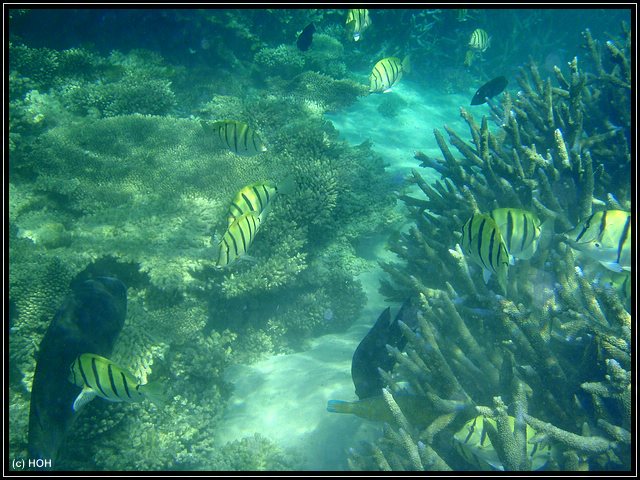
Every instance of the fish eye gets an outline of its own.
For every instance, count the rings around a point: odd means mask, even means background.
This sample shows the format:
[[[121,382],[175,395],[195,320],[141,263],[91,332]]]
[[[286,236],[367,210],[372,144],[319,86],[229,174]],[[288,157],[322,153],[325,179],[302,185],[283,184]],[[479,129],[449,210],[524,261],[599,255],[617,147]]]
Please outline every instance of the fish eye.
[[[596,248],[600,248],[601,246],[602,245],[598,242],[595,242],[594,245]]]

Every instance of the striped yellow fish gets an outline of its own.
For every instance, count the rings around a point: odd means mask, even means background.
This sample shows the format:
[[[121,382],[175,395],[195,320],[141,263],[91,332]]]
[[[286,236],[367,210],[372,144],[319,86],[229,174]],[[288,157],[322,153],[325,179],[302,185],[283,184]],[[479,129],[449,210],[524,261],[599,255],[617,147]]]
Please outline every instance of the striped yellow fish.
[[[472,32],[468,45],[471,49],[476,50],[482,52],[486,51],[490,44],[490,38],[486,31],[482,29],[478,28]]]
[[[494,210],[489,214],[494,220],[499,229],[508,251],[510,258],[510,263],[513,264],[512,257],[525,260],[530,259],[535,253],[539,244],[541,228],[540,227],[540,221],[535,214],[521,209],[511,208],[499,208]]]
[[[252,156],[267,151],[266,147],[256,132],[246,124],[242,122],[231,120],[223,120],[214,122],[202,122],[202,126],[208,133],[212,135],[217,142],[234,153],[243,156]]]
[[[457,9],[456,18],[458,22],[463,22],[467,21],[469,17],[468,10],[469,9]]]
[[[139,402],[146,398],[161,406],[164,402],[163,394],[157,386],[150,383],[142,385],[131,373],[108,359],[92,353],[84,353],[77,357],[71,364],[69,380],[76,385],[83,388],[74,402],[72,410],[77,411],[84,405],[97,396],[113,402]]]
[[[398,83],[404,73],[410,71],[410,67],[409,56],[406,56],[402,62],[396,57],[388,57],[381,60],[376,63],[369,78],[370,84],[370,93],[376,93],[380,92],[387,93],[391,91],[391,87]]]
[[[489,436],[486,431],[486,423],[497,429],[495,420],[479,415],[466,423],[453,437],[454,447],[458,453],[474,467],[485,471],[496,470],[503,471],[504,467],[501,462],[496,451],[492,445]],[[525,430],[527,455],[530,462],[530,469],[534,471],[544,469],[551,456],[551,447],[547,444],[529,442],[537,433],[531,426],[526,425]],[[510,432],[514,430],[515,418],[509,415]]]
[[[617,210],[607,210],[596,212],[581,222],[572,230],[564,235],[571,247],[582,252],[587,256],[599,262],[605,267],[616,272],[631,271],[631,251],[632,235],[631,214],[625,211]]]
[[[229,208],[228,217],[228,226],[230,226],[237,218],[246,213],[253,212],[260,216],[260,220],[263,221],[270,201],[277,192],[277,187],[269,183],[264,182],[260,183],[256,183],[243,187],[235,196]]]
[[[228,227],[219,244],[219,251],[216,266],[221,268],[226,266],[242,256],[246,254],[257,233],[261,221],[260,216],[255,212],[251,211],[243,214],[236,218],[232,224]]]
[[[483,268],[483,277],[486,284],[492,273],[496,274],[498,282],[503,291],[506,292],[507,269],[509,264],[509,256],[506,246],[499,229],[494,220],[488,215],[476,213],[462,226],[462,251]]]
[[[601,272],[599,272],[594,276],[593,283],[605,286],[612,289],[621,295],[620,296],[627,304],[631,299],[631,273],[627,271],[618,272],[614,272],[608,269],[606,269]]]
[[[352,32],[354,41],[359,41],[361,35],[371,24],[369,13],[367,9],[350,9],[347,16],[346,23],[348,29]]]

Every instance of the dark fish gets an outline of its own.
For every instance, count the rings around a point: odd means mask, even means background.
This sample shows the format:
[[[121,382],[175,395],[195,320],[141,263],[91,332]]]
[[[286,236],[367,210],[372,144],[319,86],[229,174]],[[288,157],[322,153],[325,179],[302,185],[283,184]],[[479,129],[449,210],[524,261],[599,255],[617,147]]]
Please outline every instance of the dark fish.
[[[389,354],[385,346],[387,344],[403,350],[407,340],[402,333],[398,324],[399,319],[411,327],[416,325],[417,308],[411,304],[411,299],[407,299],[392,322],[390,314],[390,308],[385,309],[381,314],[374,325],[356,348],[352,360],[351,372],[356,394],[361,400],[381,394],[384,384],[377,368],[387,371],[393,367],[395,360],[393,356]]]
[[[482,104],[486,102],[486,98],[491,98],[497,95],[502,92],[506,88],[508,81],[504,76],[500,76],[491,80],[480,87],[476,92],[474,96],[471,101],[471,105],[478,105]]]
[[[315,31],[315,27],[313,23],[306,26],[299,36],[296,43],[299,50],[303,51],[307,51],[310,47],[313,39],[313,34]]]
[[[41,341],[32,385],[28,437],[28,449],[30,458],[55,461],[57,453],[67,431],[77,416],[71,408],[81,389],[68,381],[70,365],[79,355],[88,351],[107,356],[111,354],[115,342],[124,324],[127,307],[127,297],[125,284],[114,278],[98,277],[83,282],[72,287],[72,293],[59,309]]]
[[[394,417],[387,404],[382,394],[352,402],[337,400],[329,400],[327,406],[327,411],[333,413],[352,414],[365,419],[376,421],[382,421],[390,423],[394,421]],[[393,394],[394,399],[401,409],[404,415],[408,418],[412,425],[416,425],[425,426],[430,424],[438,414],[431,408],[431,403],[426,397],[408,394]]]

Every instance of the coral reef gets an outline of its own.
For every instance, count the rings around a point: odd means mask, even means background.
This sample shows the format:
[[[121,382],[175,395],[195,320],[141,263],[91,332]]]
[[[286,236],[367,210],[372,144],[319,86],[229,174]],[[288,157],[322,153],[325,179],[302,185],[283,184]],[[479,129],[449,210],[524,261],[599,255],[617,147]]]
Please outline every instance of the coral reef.
[[[342,52],[340,42],[320,35],[317,48],[306,55],[298,77],[284,80],[292,89],[245,92],[246,80],[230,82],[231,74],[198,70],[193,79],[155,54],[141,50],[102,56],[80,49],[60,51],[11,44],[9,197],[11,330],[11,454],[24,453],[29,394],[36,346],[73,280],[93,275],[116,275],[128,286],[128,319],[114,351],[114,360],[137,375],[166,386],[171,401],[162,411],[146,401],[135,406],[92,401],[73,427],[60,458],[60,469],[235,469],[251,455],[244,468],[294,468],[295,462],[268,441],[258,437],[227,446],[213,445],[212,434],[230,394],[221,374],[230,361],[253,361],[267,354],[293,351],[314,335],[348,328],[364,304],[364,292],[352,275],[368,267],[357,260],[354,245],[360,235],[371,233],[399,219],[391,213],[395,199],[381,159],[366,145],[352,147],[337,138],[337,132],[321,117],[324,111],[349,105],[366,89],[350,79],[329,77],[344,74],[344,65],[330,56]],[[240,188],[260,180],[283,184],[289,179],[294,187],[277,195],[250,252],[254,259],[215,269],[216,236],[224,232],[229,203]],[[269,150],[252,158],[216,149],[200,125],[202,120],[243,120],[259,131]],[[233,37],[247,44],[246,57],[224,58],[228,67],[237,61],[246,72],[256,67],[259,79],[272,75],[267,64],[251,66],[255,53],[274,54],[247,29],[236,26]],[[306,18],[309,11],[292,10],[292,18]],[[207,21],[217,25],[224,14],[214,13]],[[134,437],[136,445],[124,451]]]
[[[631,468],[631,355],[631,316],[619,291],[594,280],[594,266],[586,259],[577,259],[558,233],[565,232],[598,208],[630,208],[629,98],[627,66],[630,50],[628,28],[623,24],[623,37],[602,45],[585,32],[585,46],[596,73],[586,73],[575,58],[570,64],[568,78],[557,68],[555,82],[543,80],[534,62],[522,69],[518,81],[521,91],[515,99],[504,93],[501,107],[490,107],[499,129],[491,128],[485,116],[479,125],[463,107],[461,114],[469,126],[471,142],[447,127],[448,143],[438,129],[433,133],[444,158],[436,159],[417,151],[416,158],[443,176],[430,186],[416,169],[411,178],[425,197],[402,196],[414,223],[391,247],[402,263],[383,263],[389,279],[382,283],[381,292],[398,301],[412,294],[420,298],[422,311],[416,331],[402,326],[409,343],[405,352],[393,351],[399,367],[385,375],[390,391],[399,392],[407,381],[416,395],[426,396],[425,407],[438,415],[427,428],[418,428],[388,394],[384,395],[396,421],[386,426],[384,436],[362,452],[352,451],[349,464],[355,469],[408,470],[463,470],[476,468],[454,450],[450,439],[469,419],[481,414],[495,420],[497,427],[486,429],[504,470],[530,470],[525,442],[550,444],[553,454],[544,468],[551,470],[623,470]],[[457,246],[461,224],[474,212],[487,212],[496,207],[516,207],[530,210],[553,223],[534,257],[509,267],[509,285],[505,296],[499,295],[495,279],[485,285]],[[533,438],[525,438],[525,424],[538,432]],[[516,417],[513,429],[509,428],[508,415]],[[448,142],[463,156],[457,159]],[[616,99],[603,106],[601,98]]]
[[[382,116],[391,119],[397,116],[399,112],[407,106],[407,102],[398,96],[387,96],[380,104],[378,107],[378,110]]]
[[[286,78],[290,78],[303,72],[304,66],[304,56],[294,46],[286,45],[280,45],[275,48],[264,47],[255,54],[255,62],[260,69],[261,73],[271,76],[280,76]]]

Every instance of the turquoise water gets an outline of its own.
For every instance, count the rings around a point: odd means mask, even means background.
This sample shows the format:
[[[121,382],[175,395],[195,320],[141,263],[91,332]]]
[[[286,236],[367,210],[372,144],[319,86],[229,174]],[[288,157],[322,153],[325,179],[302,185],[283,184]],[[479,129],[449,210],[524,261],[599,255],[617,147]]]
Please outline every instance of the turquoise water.
[[[631,227],[612,225],[607,232],[617,273],[602,265],[592,246],[579,248],[567,235],[594,212],[631,209],[630,144],[630,10],[369,9],[370,24],[355,43],[345,9],[173,10],[169,9],[9,10],[9,19],[9,360],[9,470],[43,468],[74,471],[243,470],[476,470],[481,469],[630,470],[631,264],[615,251],[631,244]],[[423,399],[429,429],[403,407],[389,423],[327,412],[328,400],[357,401],[350,369],[354,351],[388,305],[393,319],[405,298],[414,298],[428,327],[409,325],[387,388],[395,394],[443,399],[448,407]],[[507,266],[509,280],[502,292],[496,268],[485,283],[488,258],[460,250],[462,225],[474,213],[490,213],[494,208],[509,208],[538,216],[542,227],[535,255]],[[92,400],[76,414],[69,409],[80,389],[67,381],[69,361],[47,357],[47,345],[106,356],[141,382],[161,386],[165,403]],[[66,320],[80,330],[115,300],[81,297],[82,282],[103,277],[117,278],[128,288],[125,323],[99,353],[91,331],[74,336],[49,327]],[[501,414],[517,417],[542,433],[541,454],[518,463],[502,451],[509,442]],[[494,448],[462,442],[465,423],[480,413],[499,421]],[[278,188],[274,195],[256,194],[244,224],[229,219],[231,201],[250,186]],[[499,75],[509,79],[505,92],[492,93],[491,104],[468,105],[477,88]],[[368,92],[373,67],[386,58],[388,93]],[[315,32],[308,51],[295,47],[298,34],[313,21]],[[39,363],[54,365],[45,382],[37,378]],[[486,33],[487,43],[476,45],[473,34],[479,28]],[[372,357],[389,356],[383,337]],[[37,422],[53,437],[34,438]],[[221,263],[224,242],[234,253]],[[403,67],[401,78],[387,72]]]

